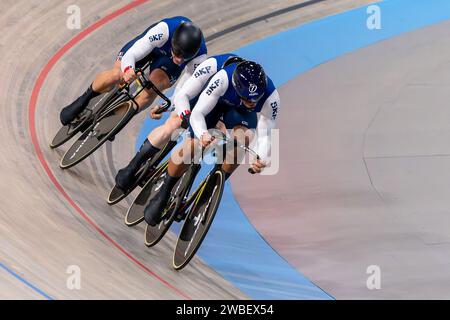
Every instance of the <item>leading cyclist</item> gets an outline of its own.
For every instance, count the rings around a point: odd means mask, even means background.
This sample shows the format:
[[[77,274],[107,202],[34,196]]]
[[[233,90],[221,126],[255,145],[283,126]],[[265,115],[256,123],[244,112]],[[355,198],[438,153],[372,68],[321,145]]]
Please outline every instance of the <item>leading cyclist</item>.
[[[191,110],[190,99],[197,97],[208,82],[208,80],[220,70],[229,65],[243,61],[243,59],[231,53],[227,53],[210,57],[198,66],[193,74],[181,87],[177,86],[177,90],[174,96],[173,103],[175,107],[175,112],[173,112],[164,124],[154,129],[145,140],[139,150],[126,167],[121,169],[116,176],[115,180],[118,187],[123,190],[127,190],[134,182],[135,175],[141,166],[145,162],[159,152],[169,140],[174,132],[182,126],[186,128],[189,124],[189,117]],[[162,118],[162,114],[155,113],[160,108],[157,106],[151,109],[151,118],[156,119]]]
[[[252,131],[256,130],[258,134],[257,147],[257,153],[262,156],[268,155],[271,147],[269,131],[275,128],[280,105],[280,97],[271,79],[267,77],[261,65],[252,61],[244,61],[238,64],[233,64],[221,70],[211,78],[207,86],[198,97],[190,117],[190,126],[191,136],[195,139],[186,139],[184,146],[173,154],[169,162],[168,173],[159,187],[159,191],[145,209],[145,221],[154,227],[160,220],[162,211],[167,204],[171,190],[189,166],[195,149],[199,146],[205,148],[213,142],[214,138],[207,130],[213,128],[219,120],[223,121],[227,129],[231,129],[233,137],[237,139],[243,145],[249,145],[252,135]],[[233,156],[231,161],[225,160],[222,167],[227,180],[239,165],[239,159]],[[263,159],[256,159],[252,166],[253,171],[260,173],[267,164]]]
[[[196,67],[207,58],[207,50],[202,31],[188,18],[181,16],[164,19],[151,26],[140,35],[129,42],[122,48],[112,69],[99,73],[93,82],[83,94],[68,106],[62,109],[60,116],[61,124],[66,125],[73,121],[86,108],[90,100],[101,94],[112,90],[116,85],[130,82],[136,78],[135,68],[142,68],[147,62],[151,60],[149,78],[160,91],[170,88],[178,79],[185,68],[185,73],[179,82],[179,86],[192,75]],[[135,99],[141,111],[151,104],[156,97],[156,93],[151,90],[145,90]]]

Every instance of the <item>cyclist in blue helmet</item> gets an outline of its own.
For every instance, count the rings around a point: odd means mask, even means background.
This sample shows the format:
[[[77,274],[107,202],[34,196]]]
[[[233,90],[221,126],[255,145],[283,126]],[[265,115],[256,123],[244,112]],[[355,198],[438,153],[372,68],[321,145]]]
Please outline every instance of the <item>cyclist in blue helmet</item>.
[[[232,75],[232,84],[237,94],[244,102],[248,102],[248,105],[252,104],[256,104],[263,96],[265,92],[267,85],[267,77],[261,65],[251,61],[245,61],[238,64]]]
[[[271,79],[267,77],[261,65],[252,61],[244,61],[237,64],[233,64],[222,69],[213,76],[200,94],[196,98],[191,100],[192,112],[190,118],[190,127],[191,139],[186,139],[185,143],[182,148],[174,152],[169,162],[167,174],[157,194],[145,209],[145,219],[147,223],[153,226],[159,222],[161,213],[167,204],[170,193],[173,187],[189,166],[194,155],[187,150],[194,150],[200,146],[206,147],[215,139],[207,130],[214,128],[218,122],[222,121],[226,128],[231,130],[230,134],[242,144],[248,145],[254,136],[255,128],[257,133],[257,141],[256,150],[262,159],[255,159],[251,166],[256,173],[260,173],[267,164],[268,157],[271,146],[270,130],[275,128],[278,113],[280,105],[280,97]],[[227,157],[221,166],[227,179],[239,165],[241,159],[235,154],[231,157]]]
[[[191,111],[190,99],[199,95],[203,87],[207,84],[209,79],[220,70],[225,67],[244,60],[231,53],[226,54],[216,55],[207,59],[197,66],[193,74],[185,81],[179,83],[176,88],[172,100],[175,110],[171,114],[164,124],[154,129],[144,141],[139,150],[126,167],[122,168],[115,177],[116,184],[121,190],[126,190],[134,183],[135,175],[142,164],[159,152],[170,139],[175,131],[181,127],[187,128],[189,125],[189,118]],[[160,119],[163,115],[156,113],[161,106],[157,106],[151,109],[150,115],[152,119]]]

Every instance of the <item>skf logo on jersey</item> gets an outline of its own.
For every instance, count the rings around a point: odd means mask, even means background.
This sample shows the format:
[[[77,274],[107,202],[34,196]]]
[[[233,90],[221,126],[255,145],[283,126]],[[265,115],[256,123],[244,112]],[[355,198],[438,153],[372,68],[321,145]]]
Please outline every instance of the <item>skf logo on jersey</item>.
[[[251,83],[249,86],[249,90],[250,96],[258,95],[257,94],[256,92],[258,88],[257,85]]]
[[[161,40],[163,36],[163,34],[156,34],[158,35],[153,35],[149,37],[150,42]]]
[[[215,81],[211,84],[206,92],[207,95],[211,95],[213,91],[217,88],[218,88],[218,87],[220,83],[220,79],[219,79]]]
[[[273,102],[272,104],[271,102],[272,112],[272,118],[273,120],[276,119],[278,112],[278,106],[277,102]]]
[[[194,75],[196,79],[197,78],[201,76],[201,75],[210,74],[211,68],[211,66],[207,66],[207,67],[202,68],[196,71]]]

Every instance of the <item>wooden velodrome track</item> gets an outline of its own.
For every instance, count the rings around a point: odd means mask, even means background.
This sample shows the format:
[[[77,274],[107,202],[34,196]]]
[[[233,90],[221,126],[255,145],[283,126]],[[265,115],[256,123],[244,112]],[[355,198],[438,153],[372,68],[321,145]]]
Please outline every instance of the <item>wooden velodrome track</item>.
[[[289,113],[280,113],[280,170],[275,176],[261,176],[259,181],[238,175],[231,177],[233,191],[241,207],[255,227],[279,253],[312,281],[337,299],[450,299],[449,253],[450,245],[449,185],[450,177],[450,107],[450,20],[445,20],[363,48],[324,63],[292,79],[279,89]],[[381,268],[381,290],[369,290],[367,268],[375,265]],[[265,201],[252,201],[251,194],[256,194]]]
[[[57,165],[67,145],[55,151],[49,149],[48,144],[60,125],[58,116],[60,109],[78,95],[92,80],[94,74],[111,66],[120,47],[155,21],[168,16],[187,15],[197,22],[208,36],[242,22],[300,2],[291,0],[225,1],[149,1],[121,15],[98,29],[62,55],[50,71],[38,93],[34,125],[29,113],[31,95],[42,69],[61,47],[80,32],[100,19],[128,4],[131,0],[67,1],[45,0],[2,0],[0,4],[0,50],[2,57],[0,65],[3,74],[0,84],[1,127],[0,136],[1,198],[0,213],[0,262],[55,299],[137,299],[218,299],[222,298],[243,299],[248,298],[196,257],[182,273],[171,270],[171,261],[174,239],[172,233],[154,249],[148,251],[143,244],[142,228],[127,228],[122,221],[129,201],[110,208],[105,199],[113,183],[113,175],[134,153],[135,138],[145,114],[141,114],[111,143],[73,169],[62,172]],[[310,20],[372,2],[360,0],[341,0],[337,1],[325,1],[248,26],[209,42],[209,50],[211,54],[232,50],[249,42]],[[0,299],[34,299],[43,297],[7,273],[0,271]],[[67,7],[75,3],[81,8],[82,30],[66,29]],[[69,290],[66,285],[68,275],[66,271],[69,264],[81,267],[82,290]],[[31,140],[34,131],[36,140]]]

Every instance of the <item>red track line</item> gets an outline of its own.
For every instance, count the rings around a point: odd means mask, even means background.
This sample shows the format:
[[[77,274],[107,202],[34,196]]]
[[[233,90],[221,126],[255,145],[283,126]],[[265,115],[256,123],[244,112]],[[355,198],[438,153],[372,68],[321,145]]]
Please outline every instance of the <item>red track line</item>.
[[[87,222],[103,237],[115,247],[123,254],[147,273],[152,276],[184,298],[190,300],[192,299],[179,289],[169,283],[134,257],[102,230],[75,202],[67,193],[58,181],[49,166],[47,161],[44,156],[38,140],[36,128],[36,115],[37,102],[40,91],[50,71],[61,58],[65,54],[73,47],[87,36],[107,23],[130,10],[149,1],[150,0],[135,0],[124,7],[106,16],[84,30],[73,38],[66,44],[52,57],[41,71],[34,85],[29,104],[29,123],[30,133],[35,152],[42,166],[49,178],[61,194],[80,215]]]

